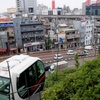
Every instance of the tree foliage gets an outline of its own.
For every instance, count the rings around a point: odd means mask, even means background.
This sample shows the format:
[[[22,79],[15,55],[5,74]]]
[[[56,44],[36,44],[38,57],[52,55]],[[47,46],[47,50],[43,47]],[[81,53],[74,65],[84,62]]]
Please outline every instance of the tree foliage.
[[[86,61],[81,67],[76,70],[77,69],[69,69],[62,71],[58,73],[58,81],[54,81],[54,80],[56,76],[56,74],[54,73],[49,76],[46,80],[45,87],[44,91],[42,95],[42,100],[100,100],[100,56],[95,59],[91,61]]]
[[[100,56],[100,46],[98,46],[98,53]]]
[[[74,57],[75,63],[76,68],[79,68],[80,64],[78,60],[79,60],[79,57],[77,52]]]
[[[47,49],[50,50],[51,46],[51,42],[50,35],[48,35],[47,40]]]

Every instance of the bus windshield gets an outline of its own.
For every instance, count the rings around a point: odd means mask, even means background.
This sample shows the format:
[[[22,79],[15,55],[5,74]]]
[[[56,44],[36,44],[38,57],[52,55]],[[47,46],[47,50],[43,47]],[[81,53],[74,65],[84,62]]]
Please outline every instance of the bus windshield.
[[[0,75],[0,100],[11,100],[9,99],[10,97],[9,98],[10,91],[10,79],[9,78],[1,77]]]

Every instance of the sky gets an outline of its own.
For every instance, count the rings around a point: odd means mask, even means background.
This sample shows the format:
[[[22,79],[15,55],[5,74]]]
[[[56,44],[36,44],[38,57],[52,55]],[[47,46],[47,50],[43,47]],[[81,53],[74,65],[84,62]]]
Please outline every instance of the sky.
[[[82,8],[82,3],[86,1],[87,0],[55,0],[56,6],[57,7],[63,7],[63,5],[69,6],[71,10],[74,8],[80,8],[78,9]],[[0,12],[7,12],[7,8],[16,7],[16,2],[15,4],[16,0],[0,0]],[[37,3],[40,4],[44,4],[51,8],[51,1],[53,0],[37,0]]]

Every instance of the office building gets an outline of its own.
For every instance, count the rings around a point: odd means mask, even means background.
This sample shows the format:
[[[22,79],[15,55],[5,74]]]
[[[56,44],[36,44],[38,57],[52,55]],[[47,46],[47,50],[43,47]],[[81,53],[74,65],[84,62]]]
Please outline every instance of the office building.
[[[36,14],[37,6],[37,0],[16,0],[17,12],[23,12],[25,14]]]
[[[74,27],[79,30],[80,34],[80,43],[81,45],[79,46],[89,45],[93,45],[94,43],[94,22],[90,20],[87,20],[84,18],[83,17],[81,21],[73,21]]]
[[[14,30],[16,42],[18,46],[19,49],[24,49],[26,51],[34,51],[41,50],[45,49],[45,42],[44,27],[43,22],[39,21],[35,21],[28,19],[30,18],[25,17],[23,18],[14,18],[13,20]]]

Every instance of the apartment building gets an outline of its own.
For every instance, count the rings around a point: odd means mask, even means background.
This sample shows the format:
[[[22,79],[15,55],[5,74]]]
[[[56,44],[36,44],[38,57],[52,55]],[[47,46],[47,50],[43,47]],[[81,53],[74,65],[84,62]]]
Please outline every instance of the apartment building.
[[[25,18],[17,18],[13,19],[14,30],[16,42],[18,44],[18,48],[21,49],[23,49],[30,52],[33,51],[41,50],[45,49],[45,42],[44,27],[43,22],[30,20],[31,19],[27,18],[23,17]]]
[[[26,14],[36,14],[37,8],[37,0],[16,0],[16,7],[17,5],[16,9],[17,7],[17,12],[24,12]]]

